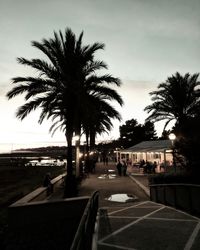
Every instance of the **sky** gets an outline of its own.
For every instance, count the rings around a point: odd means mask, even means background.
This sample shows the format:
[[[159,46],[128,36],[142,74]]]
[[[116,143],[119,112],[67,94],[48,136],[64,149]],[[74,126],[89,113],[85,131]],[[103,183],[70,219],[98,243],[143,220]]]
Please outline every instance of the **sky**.
[[[121,79],[123,85],[117,90],[125,102],[123,107],[115,106],[122,116],[122,122],[113,121],[114,127],[110,134],[98,138],[98,140],[111,140],[119,137],[119,126],[133,118],[143,124],[148,115],[143,109],[152,102],[149,92],[156,90],[159,83],[166,81],[166,79],[177,71],[183,74],[188,72],[192,74],[200,72],[200,0],[194,0],[104,0],[30,0],[0,0],[0,90],[0,151],[6,149],[10,150],[24,146],[52,145],[57,143],[65,145],[65,135],[58,131],[53,137],[48,133],[51,121],[45,121],[41,126],[37,123],[39,112],[35,111],[22,121],[15,117],[16,109],[25,102],[22,95],[8,101],[5,94],[12,88],[11,79],[17,76],[29,76],[34,73],[24,66],[17,63],[16,57],[35,58],[42,58],[40,52],[35,48],[31,46],[31,41],[39,41],[53,37],[53,31],[64,31],[67,26],[78,36],[84,30],[83,44],[91,44],[95,42],[104,42],[105,50],[97,53],[97,59],[105,61],[108,66],[108,73]],[[156,123],[155,127],[159,136],[163,128],[163,123]]]

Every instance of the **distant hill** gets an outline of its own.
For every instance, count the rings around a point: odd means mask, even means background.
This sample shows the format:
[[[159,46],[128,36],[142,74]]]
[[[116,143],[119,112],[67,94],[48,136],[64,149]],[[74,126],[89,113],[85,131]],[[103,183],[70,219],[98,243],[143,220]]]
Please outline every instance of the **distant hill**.
[[[23,148],[15,150],[9,153],[2,153],[1,152],[0,157],[20,157],[37,156],[46,156],[55,157],[62,156],[66,156],[67,152],[67,147],[63,146],[49,146],[47,147],[29,148]]]

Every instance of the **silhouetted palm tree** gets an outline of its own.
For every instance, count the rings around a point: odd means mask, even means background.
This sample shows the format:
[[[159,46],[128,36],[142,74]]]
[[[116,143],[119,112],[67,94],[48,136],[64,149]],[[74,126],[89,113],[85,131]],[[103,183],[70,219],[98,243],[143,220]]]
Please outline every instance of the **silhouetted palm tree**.
[[[121,83],[119,79],[106,74],[101,76],[95,72],[101,69],[107,69],[107,65],[102,61],[98,61],[94,59],[94,55],[97,50],[105,48],[103,43],[95,43],[91,45],[82,46],[83,31],[80,35],[77,40],[75,34],[70,29],[66,29],[64,35],[60,30],[59,33],[54,32],[54,38],[48,40],[43,39],[41,43],[33,41],[32,45],[44,53],[48,57],[48,62],[41,59],[34,59],[28,60],[24,58],[18,58],[18,63],[29,66],[38,71],[38,77],[16,77],[12,79],[14,84],[20,84],[7,93],[7,97],[10,99],[20,94],[25,94],[25,99],[26,103],[17,110],[16,116],[22,120],[33,110],[39,107],[41,111],[39,123],[42,123],[44,119],[52,118],[53,124],[49,130],[53,133],[59,128],[63,130],[65,134],[68,146],[67,161],[67,170],[68,176],[72,175],[72,138],[74,133],[80,136],[81,128],[83,125],[85,115],[85,107],[89,98],[92,98],[100,101],[106,105],[111,100],[115,100],[121,105],[124,103],[116,91],[105,85],[108,84],[114,84],[120,87]]]
[[[185,123],[188,119],[195,116],[200,113],[200,90],[197,88],[200,84],[200,82],[196,79],[198,79],[199,74],[191,75],[188,73],[182,76],[177,72],[176,74],[168,78],[166,82],[159,84],[158,88],[159,90],[151,92],[152,99],[153,103],[147,106],[144,110],[151,113],[146,120],[147,121],[155,122],[163,120],[166,120],[165,127],[174,119],[177,127],[181,127],[181,125]]]
[[[170,77],[169,77],[165,83],[161,83],[158,87],[159,90],[151,92],[152,98],[153,103],[144,109],[149,113],[151,113],[146,120],[149,121],[155,122],[163,120],[167,120],[164,127],[164,130],[170,121],[175,120],[175,124],[173,130],[177,137],[175,144],[177,154],[175,159],[183,159],[178,156],[184,155],[184,163],[191,168],[196,168],[196,163],[200,161],[199,153],[196,153],[197,143],[196,137],[199,138],[199,133],[195,132],[195,124],[200,114],[200,91],[199,87],[200,83],[198,79],[199,74],[190,75],[189,72],[182,77],[178,72]],[[191,133],[187,131],[191,129]]]
[[[108,133],[112,128],[112,119],[116,119],[121,120],[121,117],[118,111],[114,108],[107,102],[104,101],[105,97],[104,97],[100,95],[97,99],[97,97],[93,98],[90,101],[90,105],[88,102],[84,125],[84,129],[86,132],[86,136],[89,141],[90,146],[90,150],[93,150],[95,146],[95,142],[96,136],[97,134],[101,134],[105,132]],[[114,95],[113,98],[115,99]]]

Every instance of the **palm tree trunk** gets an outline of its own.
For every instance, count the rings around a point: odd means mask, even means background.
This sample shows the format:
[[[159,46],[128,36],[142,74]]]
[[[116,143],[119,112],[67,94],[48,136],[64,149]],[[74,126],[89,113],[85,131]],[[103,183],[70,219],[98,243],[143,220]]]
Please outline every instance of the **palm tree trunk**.
[[[86,130],[86,155],[84,156],[85,164],[85,171],[88,172],[89,172],[89,167],[90,169],[89,162],[89,130]]]
[[[72,158],[72,138],[73,134],[72,133],[68,133],[66,134],[67,146],[68,144],[67,151],[67,175],[70,176],[73,174]]]
[[[68,146],[67,155],[67,174],[65,178],[64,198],[68,198],[77,196],[77,184],[75,175],[73,175],[72,155],[72,141],[73,133],[71,133],[68,131],[66,135],[67,142]]]
[[[90,131],[86,130],[86,153],[89,154],[89,132]]]
[[[95,148],[95,131],[90,131],[90,151],[94,150]]]
[[[79,177],[80,175],[80,161],[79,157],[80,153],[80,132],[79,132],[74,136],[77,136],[78,139],[76,140],[75,145],[75,154],[76,170],[76,177]]]

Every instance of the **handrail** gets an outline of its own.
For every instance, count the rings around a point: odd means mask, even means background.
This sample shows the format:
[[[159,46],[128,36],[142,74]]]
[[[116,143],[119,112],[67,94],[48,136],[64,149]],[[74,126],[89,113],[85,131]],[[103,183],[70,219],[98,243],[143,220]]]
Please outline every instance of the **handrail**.
[[[71,250],[88,250],[92,249],[92,241],[94,230],[97,212],[98,210],[99,191],[95,191],[92,195],[88,202],[88,203],[85,209],[82,217],[80,222],[76,233],[70,249]]]
[[[151,184],[149,185],[150,189],[150,200],[177,208],[185,211],[189,213],[197,216],[200,217],[200,199],[199,195],[200,191],[200,185],[196,184],[180,183],[170,183],[166,184]]]
[[[195,184],[183,183],[156,183],[154,184],[149,184],[149,187],[164,186],[187,186],[196,187],[200,187],[200,185],[199,184]]]

